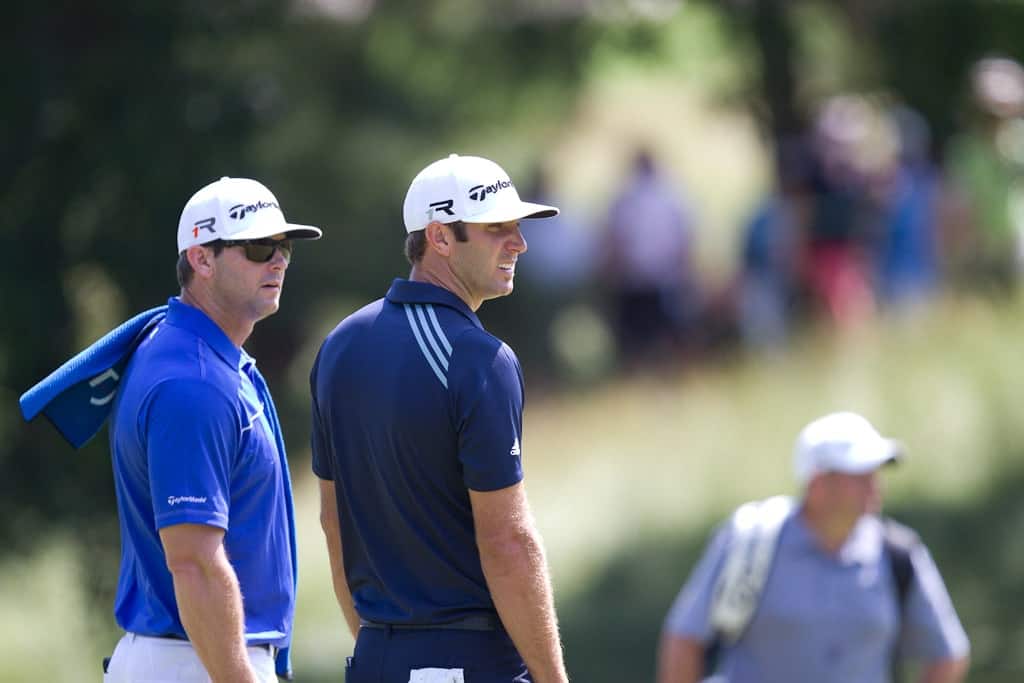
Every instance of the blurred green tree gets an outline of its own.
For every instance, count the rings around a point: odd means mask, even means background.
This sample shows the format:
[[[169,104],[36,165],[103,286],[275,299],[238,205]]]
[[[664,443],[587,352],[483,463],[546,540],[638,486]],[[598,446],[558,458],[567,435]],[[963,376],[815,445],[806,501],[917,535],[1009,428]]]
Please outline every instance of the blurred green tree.
[[[404,273],[400,204],[409,177],[426,163],[454,150],[492,155],[520,177],[553,145],[597,46],[658,57],[675,2],[416,1],[247,0],[232,3],[36,2],[10,2],[0,44],[4,123],[0,135],[0,242],[9,260],[0,273],[0,304],[7,320],[0,334],[0,395],[9,407],[0,422],[0,541],[6,549],[24,548],[54,524],[71,526],[104,575],[116,558],[112,492],[104,436],[74,455],[47,424],[21,425],[13,406],[21,392],[117,322],[174,294],[174,227],[183,202],[196,188],[223,174],[258,177],[272,187],[291,218],[324,226],[325,240],[297,252],[281,312],[259,327],[250,345],[280,400],[282,417],[293,448],[304,446],[307,405],[284,394],[286,372],[299,351],[350,304],[380,296],[390,277]],[[731,0],[712,4],[734,28],[736,49],[751,55],[751,83],[742,97],[774,139],[799,127],[820,88],[809,53],[823,16],[854,37],[857,48],[836,86],[895,90],[929,117],[942,139],[956,127],[956,98],[969,62],[990,49],[1021,56],[1022,4],[984,0],[915,2]],[[514,329],[519,320],[501,320],[498,328]],[[528,316],[528,305],[504,311]]]
[[[923,114],[932,126],[937,155],[960,126],[969,67],[975,60],[993,53],[1024,59],[1021,39],[1024,23],[1024,4],[1012,2],[991,2],[987,0],[913,0],[897,3],[860,0],[825,2],[818,0],[729,0],[719,6],[735,32],[738,48],[749,50],[757,56],[745,100],[775,149],[782,147],[776,143],[804,129],[815,105],[823,98],[843,90],[890,93]],[[829,46],[835,59],[831,62],[818,59],[817,45],[829,36],[842,36],[849,46]]]
[[[382,294],[391,276],[404,274],[400,205],[409,177],[426,162],[471,142],[482,153],[501,153],[511,166],[525,167],[544,150],[522,144],[530,132],[565,113],[596,32],[579,21],[521,11],[497,12],[498,6],[406,1],[379,4],[370,15],[338,18],[324,14],[332,3],[290,3],[282,1],[139,3],[116,0],[105,3],[14,3],[1,46],[5,121],[0,137],[0,241],[10,258],[0,277],[0,301],[8,321],[0,338],[0,394],[9,405],[0,430],[0,542],[8,549],[24,548],[54,524],[72,527],[109,583],[117,539],[105,435],[74,455],[44,421],[20,425],[13,408],[19,394],[119,321],[176,293],[174,235],[180,209],[192,191],[223,174],[258,177],[275,191],[290,218],[324,226],[325,240],[298,251],[281,313],[260,326],[249,345],[275,388],[282,386],[286,368],[331,301],[346,295],[362,301]],[[281,410],[294,449],[304,447],[306,405],[284,400]]]

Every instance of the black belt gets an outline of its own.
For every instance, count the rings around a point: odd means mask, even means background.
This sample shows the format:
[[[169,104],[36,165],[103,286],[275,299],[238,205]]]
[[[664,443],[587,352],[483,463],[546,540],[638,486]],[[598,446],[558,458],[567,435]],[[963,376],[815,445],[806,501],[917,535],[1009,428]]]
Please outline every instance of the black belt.
[[[246,647],[254,647],[266,650],[269,653],[273,656],[275,652],[274,646],[268,643],[261,643],[257,644],[247,644]],[[176,640],[185,642],[189,642],[187,638],[180,635],[171,633],[173,634],[167,634],[152,636],[156,638]]]
[[[479,614],[465,617],[456,620],[440,623],[434,623],[424,624],[420,623],[408,624],[378,622],[364,619],[360,619],[360,626],[364,628],[391,630],[430,630],[443,629],[477,631],[493,631],[501,628],[501,623],[497,616],[492,614]]]

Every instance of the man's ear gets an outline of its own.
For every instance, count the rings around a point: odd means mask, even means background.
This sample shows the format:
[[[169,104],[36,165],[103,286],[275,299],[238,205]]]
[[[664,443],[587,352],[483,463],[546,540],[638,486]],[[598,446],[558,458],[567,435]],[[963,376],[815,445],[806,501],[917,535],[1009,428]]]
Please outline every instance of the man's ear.
[[[197,276],[208,278],[213,274],[214,268],[214,258],[212,249],[202,245],[188,247],[186,254],[190,265]]]
[[[454,240],[454,236],[448,227],[438,221],[432,221],[425,227],[425,235],[428,247],[444,256],[450,255],[451,249],[451,244]]]

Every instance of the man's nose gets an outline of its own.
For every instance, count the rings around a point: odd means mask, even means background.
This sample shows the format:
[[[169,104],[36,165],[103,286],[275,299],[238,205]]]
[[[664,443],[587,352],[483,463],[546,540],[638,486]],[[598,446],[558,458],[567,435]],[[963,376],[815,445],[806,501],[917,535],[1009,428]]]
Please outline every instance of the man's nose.
[[[275,249],[270,262],[272,268],[276,270],[286,270],[290,262],[289,258],[286,258],[284,252],[279,248],[275,248]]]
[[[522,233],[521,228],[517,228],[512,236],[511,242],[512,250],[518,253],[525,253],[528,249],[528,245],[523,234]]]

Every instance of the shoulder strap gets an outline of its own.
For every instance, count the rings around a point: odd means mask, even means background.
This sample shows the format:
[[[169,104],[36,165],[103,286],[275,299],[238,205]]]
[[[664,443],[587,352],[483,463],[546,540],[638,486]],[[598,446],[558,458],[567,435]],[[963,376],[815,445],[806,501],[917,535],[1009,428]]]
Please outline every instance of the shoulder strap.
[[[730,521],[730,540],[724,565],[713,589],[709,619],[714,632],[728,642],[735,642],[746,628],[757,606],[773,560],[779,534],[794,505],[793,499],[785,496],[777,496],[768,499],[746,503],[736,510]]]
[[[914,574],[913,566],[910,555],[912,550],[920,541],[918,534],[912,529],[889,518],[883,518],[884,541],[888,554],[891,569],[896,587],[898,603],[902,615],[909,590]]]
[[[901,629],[905,615],[907,598],[914,575],[914,570],[910,552],[920,541],[918,534],[912,529],[889,518],[883,518],[883,537],[889,560],[890,570],[894,580]],[[893,682],[902,681],[899,646],[893,648],[891,667]]]

